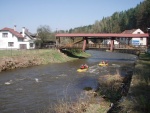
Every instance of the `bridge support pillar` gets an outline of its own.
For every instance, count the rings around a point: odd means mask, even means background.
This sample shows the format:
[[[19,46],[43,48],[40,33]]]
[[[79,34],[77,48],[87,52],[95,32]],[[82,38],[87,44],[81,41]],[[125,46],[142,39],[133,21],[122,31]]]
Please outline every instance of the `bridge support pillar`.
[[[87,40],[85,36],[83,39],[83,44],[82,51],[85,51],[86,46],[87,42]]]
[[[56,48],[59,48],[60,42],[60,37],[56,37]]]
[[[110,45],[111,43],[110,47],[110,51],[113,51],[114,43],[114,39],[112,37],[111,40]]]

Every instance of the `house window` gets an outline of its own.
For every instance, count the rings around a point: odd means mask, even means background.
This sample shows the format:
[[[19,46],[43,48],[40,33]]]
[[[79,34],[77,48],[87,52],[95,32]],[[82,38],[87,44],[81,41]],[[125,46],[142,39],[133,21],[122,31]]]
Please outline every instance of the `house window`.
[[[13,47],[14,46],[14,42],[8,42],[8,47]]]
[[[2,37],[6,38],[7,36],[8,38],[8,33],[2,33]]]
[[[23,39],[18,38],[18,42],[23,42]]]
[[[13,33],[12,36],[13,37],[14,37]]]
[[[33,47],[33,43],[30,43],[30,47]]]
[[[137,34],[140,34],[140,32],[137,32]]]

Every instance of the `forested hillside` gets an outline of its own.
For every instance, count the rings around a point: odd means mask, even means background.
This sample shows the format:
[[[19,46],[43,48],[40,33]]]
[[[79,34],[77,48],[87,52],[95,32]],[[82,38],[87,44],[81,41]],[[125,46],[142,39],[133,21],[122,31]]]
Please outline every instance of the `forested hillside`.
[[[101,20],[97,20],[93,25],[89,25],[75,28],[68,31],[70,33],[88,33],[119,33],[125,30],[127,30],[139,28],[145,32],[147,32],[147,28],[150,27],[150,0],[145,0],[139,4],[134,8],[132,8],[128,10],[120,12],[115,12],[112,16],[108,17],[103,17],[103,19]]]

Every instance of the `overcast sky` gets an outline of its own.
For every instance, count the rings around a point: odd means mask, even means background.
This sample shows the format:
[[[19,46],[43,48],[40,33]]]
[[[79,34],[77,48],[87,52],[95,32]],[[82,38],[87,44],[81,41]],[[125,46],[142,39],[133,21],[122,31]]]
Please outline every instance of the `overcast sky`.
[[[17,25],[17,31],[21,31],[22,27],[27,27],[30,32],[35,33],[37,29],[40,25],[46,25],[50,26],[51,30],[54,31],[57,29],[60,30],[68,30],[71,28],[79,27],[81,26],[93,24],[96,20],[100,20],[104,17],[110,16],[115,12],[119,12],[123,11],[136,7],[137,4],[141,4],[139,3],[145,0],[0,0],[0,10],[1,14],[0,19],[0,29],[4,28],[5,27],[13,28],[14,25]]]

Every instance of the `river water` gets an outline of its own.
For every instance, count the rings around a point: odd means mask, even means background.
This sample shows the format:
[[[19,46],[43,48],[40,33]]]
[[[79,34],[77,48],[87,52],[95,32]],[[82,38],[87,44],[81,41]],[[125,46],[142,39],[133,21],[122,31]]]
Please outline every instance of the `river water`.
[[[92,56],[90,58],[86,59],[81,59],[74,61],[65,63],[55,64],[51,64],[26,68],[17,69],[0,73],[0,113],[33,113],[42,112],[47,109],[47,108],[56,104],[61,100],[66,101],[75,101],[82,93],[84,88],[87,87],[91,87],[94,89],[96,89],[98,81],[98,77],[102,75],[110,74],[114,74],[116,73],[116,69],[122,70],[124,68],[132,69],[135,61],[136,61],[137,57],[134,55],[129,54],[115,53],[92,50],[89,50],[85,52],[89,52]],[[89,65],[89,69],[87,72],[81,73],[80,73],[76,71],[80,66],[81,64],[85,64],[85,63]],[[103,60],[107,60],[109,62],[109,66],[107,67],[100,67],[99,68],[98,63]],[[121,70],[120,73],[122,72]]]

